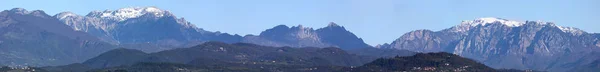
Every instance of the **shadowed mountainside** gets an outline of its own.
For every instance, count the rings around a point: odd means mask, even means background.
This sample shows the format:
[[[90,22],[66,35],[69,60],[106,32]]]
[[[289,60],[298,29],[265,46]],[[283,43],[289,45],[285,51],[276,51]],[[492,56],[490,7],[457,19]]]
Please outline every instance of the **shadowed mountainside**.
[[[81,64],[85,66],[81,66],[78,64],[74,64],[71,66],[87,67],[83,69],[109,69],[107,70],[126,68],[140,66],[145,67],[145,64],[156,65],[165,65],[169,66],[173,65],[177,66],[192,67],[198,69],[207,69],[211,71],[221,69],[238,68],[250,69],[251,71],[257,67],[260,72],[261,70],[268,71],[291,70],[308,68],[313,67],[347,66],[359,66],[380,57],[370,56],[377,53],[372,53],[364,52],[360,55],[349,53],[341,49],[332,47],[324,48],[315,48],[309,47],[303,48],[281,47],[262,46],[253,44],[243,43],[238,43],[230,44],[219,42],[205,42],[203,44],[188,48],[180,48],[171,50],[167,50],[148,54],[137,50],[129,49],[114,49],[82,63]],[[69,71],[73,71],[68,64],[67,66],[51,67],[46,67],[46,69],[53,71],[60,71],[64,70]],[[395,51],[398,52],[403,52],[392,56],[406,56],[414,54],[414,52],[406,51]],[[384,50],[378,51],[373,50],[373,52],[380,52]]]

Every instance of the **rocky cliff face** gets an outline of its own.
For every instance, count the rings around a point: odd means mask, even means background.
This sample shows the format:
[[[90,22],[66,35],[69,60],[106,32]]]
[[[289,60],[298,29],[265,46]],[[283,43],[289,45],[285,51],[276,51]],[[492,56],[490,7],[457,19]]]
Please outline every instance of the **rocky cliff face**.
[[[316,31],[323,42],[337,46],[337,47],[349,49],[354,48],[363,48],[372,47],[367,44],[360,38],[355,35],[351,32],[346,30],[343,26],[340,26],[332,22],[326,27],[318,29]]]
[[[95,37],[86,33],[75,31],[68,26],[63,24],[55,18],[48,15],[44,12],[40,10],[28,11],[21,8],[15,8],[10,10],[5,10],[0,13],[0,65],[17,66],[36,66],[59,65],[74,63],[83,61],[101,53],[115,48],[114,46],[108,43],[101,41]]]
[[[284,25],[280,25],[270,29],[268,29],[262,32],[261,33],[260,35],[256,36],[245,36],[243,42],[269,46],[276,46],[280,47],[282,46],[301,47],[305,47],[309,46],[318,47],[324,47],[331,46],[331,45],[323,43],[314,29],[306,27],[301,26],[303,25],[295,26],[291,27],[291,28]]]
[[[405,34],[398,39],[391,43],[388,47],[399,49],[404,49],[413,51],[424,52],[432,52],[449,51],[451,51],[445,47],[456,43],[454,42],[462,37],[465,34],[460,33],[450,32],[448,30],[437,32],[432,31],[428,30],[417,30]]]
[[[575,28],[558,26],[551,22],[531,21],[520,22],[497,18],[483,18],[471,21],[464,21],[461,24],[451,28],[435,32],[426,30],[419,30],[408,33],[402,36],[391,44],[390,43],[390,48],[411,50],[412,51],[425,52],[449,52],[469,58],[474,59],[492,67],[499,68],[533,69],[539,70],[563,71],[573,67],[564,66],[573,63],[587,62],[587,59],[595,59],[593,58],[584,58],[584,56],[593,52],[599,51],[597,34],[590,34]]]
[[[250,36],[245,36],[242,42],[270,46],[280,46],[303,47],[338,47],[346,49],[357,48],[366,48],[370,46],[363,42],[363,40],[359,38],[355,35],[345,29],[345,28],[334,23],[331,23],[326,27],[315,30],[312,28],[307,27],[303,27],[302,25],[290,27],[284,25],[280,25],[262,32],[257,36],[248,35]]]

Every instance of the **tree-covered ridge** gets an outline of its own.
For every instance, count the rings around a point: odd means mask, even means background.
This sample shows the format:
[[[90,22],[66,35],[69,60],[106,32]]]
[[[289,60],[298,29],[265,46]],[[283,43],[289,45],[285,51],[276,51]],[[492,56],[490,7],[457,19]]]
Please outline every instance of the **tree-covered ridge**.
[[[379,55],[385,55],[390,58],[393,55],[407,56],[415,54],[414,52],[406,51],[388,51],[391,52],[397,52],[399,53],[383,54],[373,53],[376,52],[389,52],[374,48],[369,51],[358,53],[354,51],[348,52],[339,48],[331,47],[322,48],[308,47],[301,48],[285,47],[278,47],[264,46],[246,43],[237,43],[231,44],[220,42],[208,42],[189,48],[180,48],[152,53],[145,53],[141,51],[132,49],[115,49],[104,53],[96,57],[79,64],[74,64],[62,66],[48,67],[44,68],[53,71],[61,72],[64,71],[118,71],[140,71],[145,72],[145,69],[156,69],[156,71],[181,70],[180,68],[186,69],[192,71],[257,71],[263,72],[282,71],[312,71],[316,70],[327,71],[333,71],[338,70],[344,67],[359,66],[372,61],[380,57]]]
[[[512,72],[521,72],[521,70],[494,69],[470,59],[461,57],[457,55],[443,52],[437,53],[419,53],[413,56],[403,56],[405,57],[398,56],[391,58],[380,58],[373,61],[362,66],[354,68],[344,69],[350,71],[363,72],[394,72],[398,71],[419,72],[507,72],[505,71]]]
[[[204,44],[189,48],[182,48],[147,54],[140,51],[128,49],[116,49],[89,60],[81,64],[74,64],[62,66],[50,67],[43,68],[52,72],[67,72],[65,71],[78,72],[84,71],[93,72],[393,72],[397,71],[420,72],[438,72],[442,71],[449,72],[532,72],[527,71],[508,69],[494,69],[470,59],[464,58],[457,55],[443,52],[439,53],[424,53],[410,54],[413,56],[402,55],[398,55],[394,57],[385,57],[381,58],[369,56],[360,56],[355,53],[350,54],[344,50],[337,48],[302,48],[280,47],[270,47],[244,43],[229,44],[218,42],[208,42]],[[365,55],[371,55],[377,53],[365,53],[368,52],[384,52],[382,51],[371,50],[360,54]]]

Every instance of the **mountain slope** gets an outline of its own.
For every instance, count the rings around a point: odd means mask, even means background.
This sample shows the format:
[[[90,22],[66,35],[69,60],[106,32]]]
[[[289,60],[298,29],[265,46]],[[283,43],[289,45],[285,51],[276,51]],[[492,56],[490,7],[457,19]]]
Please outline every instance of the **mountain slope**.
[[[94,11],[84,16],[82,16],[69,12],[64,12],[54,15],[53,17],[57,18],[76,31],[86,32],[99,38],[103,41],[118,45],[122,47],[137,49],[139,49],[145,52],[156,52],[173,48],[188,47],[208,41],[219,41],[229,43],[243,42],[247,43],[251,43],[269,46],[276,46],[280,47],[284,46],[297,47],[339,47],[344,49],[359,48],[365,48],[370,47],[354,34],[348,31],[343,27],[333,23],[326,27],[315,30],[314,29],[300,26],[294,27],[289,27],[282,25],[263,31],[259,36],[249,35],[243,37],[238,35],[232,35],[225,33],[207,31],[197,27],[182,18],[178,18],[168,11],[153,7],[131,7],[129,8],[123,8],[113,11],[109,10],[101,11]]]
[[[247,62],[243,63],[229,62],[217,59],[197,59],[187,64],[164,62],[142,62],[131,65],[89,70],[90,71],[132,71],[155,72],[195,72],[218,71],[223,71],[227,72],[232,71],[237,72],[241,71],[246,72],[289,72],[287,71],[296,72],[380,72],[401,71],[420,72],[443,71],[477,72],[537,72],[529,70],[526,71],[510,69],[494,69],[470,59],[464,58],[457,55],[441,52],[443,53],[419,53],[412,56],[408,56],[402,57],[398,56],[391,58],[380,58],[360,66],[354,67],[330,65],[319,65],[315,66],[307,65],[300,65],[280,63],[279,60],[275,61]],[[338,52],[339,49],[325,48],[329,52]],[[283,50],[287,52],[292,50]],[[218,45],[218,43],[210,45]],[[55,71],[54,69],[49,71]]]
[[[535,21],[527,21],[523,22],[519,21],[514,21],[497,18],[482,18],[471,21],[464,21],[459,25],[439,31],[419,30],[407,33],[392,43],[388,46],[379,46],[382,47],[387,47],[397,49],[404,49],[419,52],[448,52],[476,60],[495,68],[505,68],[526,69],[530,69],[548,71],[565,71],[577,66],[564,66],[576,63],[585,63],[595,59],[584,57],[596,52],[598,52],[600,48],[598,45],[599,38],[597,34],[591,34],[580,30],[576,28],[557,26],[553,23],[549,22]]]
[[[260,35],[256,36],[251,35],[245,36],[242,42],[270,46],[276,46],[280,47],[284,46],[299,47],[338,47],[343,49],[364,48],[372,47],[363,42],[363,40],[352,33],[346,30],[345,28],[334,23],[330,23],[327,27],[321,28],[315,30],[311,28],[307,27],[303,27],[302,25],[290,27],[284,25],[280,25],[270,29],[263,31]]]
[[[88,66],[92,68],[99,68],[112,67],[124,65],[131,65],[147,57],[147,53],[137,50],[127,49],[119,48],[121,49],[115,49],[104,53],[96,57],[89,59],[82,63],[83,64]]]
[[[268,65],[275,64],[309,66],[331,65],[338,66],[357,66],[375,59],[377,57],[365,56],[361,56],[348,53],[345,51],[338,48],[301,48],[279,47],[260,46],[255,44],[241,43],[230,44],[219,42],[207,42],[200,45],[188,48],[181,48],[153,53],[143,55],[143,52],[138,52],[131,50],[125,50],[127,49],[109,51],[95,58],[93,58],[83,63],[90,66],[102,68],[120,66],[114,64],[128,65],[140,62],[162,62],[197,65],[199,64],[203,65],[222,62],[224,63],[241,64],[246,64],[250,63],[259,64],[264,64]],[[401,56],[406,56],[402,54],[397,54]],[[127,59],[125,60],[119,60],[121,59]],[[106,64],[112,64],[109,66]],[[104,65],[102,66],[96,66],[98,65]]]
[[[327,27],[321,28],[316,30],[317,33],[321,39],[324,43],[328,43],[332,45],[334,45],[340,48],[344,48],[348,49],[353,48],[363,48],[372,47],[367,44],[360,38],[355,35],[351,32],[346,30],[343,26],[340,26],[335,23],[331,22]]]
[[[379,57],[364,55],[359,55],[348,53],[342,49],[330,47],[326,48],[318,48],[310,47],[302,48],[280,47],[261,46],[256,44],[242,43],[229,44],[221,42],[214,42],[210,41],[193,47],[168,50],[147,54],[138,50],[128,49],[117,49],[106,52],[94,58],[88,60],[80,64],[75,64],[63,66],[49,67],[43,68],[52,71],[83,71],[80,69],[71,69],[76,67],[91,70],[109,71],[120,70],[136,71],[141,69],[152,68],[159,66],[165,66],[158,69],[146,69],[149,70],[171,70],[171,67],[185,68],[194,71],[200,70],[201,71],[219,71],[223,70],[228,71],[306,71],[306,69],[315,67],[324,68],[343,66],[358,66],[371,61]],[[393,51],[396,52],[408,52],[406,53],[393,53],[397,55],[385,54],[391,56],[407,56],[415,53],[408,51]],[[385,50],[370,49],[370,52],[364,52],[361,54],[376,54],[371,52],[379,52]],[[329,69],[322,69],[325,71],[333,71]]]
[[[146,52],[154,52],[177,47],[186,47],[207,41],[220,41],[230,43],[239,42],[242,37],[238,35],[231,35],[226,33],[214,32],[210,32],[199,28],[182,18],[178,18],[168,11],[159,9],[155,7],[132,7],[130,8],[123,8],[113,11],[109,10],[101,11],[95,11],[91,12],[85,16],[81,16],[70,12],[63,12],[56,15],[54,17],[59,19],[74,30],[90,33],[90,34],[100,38],[104,41],[120,45],[123,47],[133,48],[142,50]],[[146,48],[150,45],[158,47],[159,48]]]
[[[0,13],[0,65],[21,66],[38,66],[57,65],[61,65],[80,62],[110,49],[114,49],[113,45],[101,41],[95,37],[82,32],[74,31],[56,19],[46,14],[40,10],[28,11],[21,8],[15,8],[10,10],[5,10]]]
[[[362,66],[352,69],[352,71],[361,72],[366,72],[364,71],[373,72],[383,72],[398,71],[421,72],[438,72],[442,71],[444,72],[448,71],[461,72],[495,72],[496,70],[470,59],[460,57],[460,56],[448,53],[440,52],[442,53],[429,53],[425,54],[423,53],[419,53],[413,56],[402,57],[386,58],[381,58],[374,61],[366,64]]]

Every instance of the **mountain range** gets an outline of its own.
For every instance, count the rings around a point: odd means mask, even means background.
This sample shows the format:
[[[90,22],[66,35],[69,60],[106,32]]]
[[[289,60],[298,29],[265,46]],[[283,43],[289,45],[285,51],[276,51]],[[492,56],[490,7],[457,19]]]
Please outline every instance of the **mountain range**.
[[[64,24],[57,19],[46,14],[40,10],[28,11],[21,8],[15,8],[10,10],[5,10],[0,13],[0,65],[23,66],[39,66],[56,65],[67,64],[75,62],[81,62],[104,52],[115,48],[117,46],[107,43],[106,43],[95,37],[84,32],[75,31],[68,26]]]
[[[159,9],[155,7],[134,7],[130,8],[124,8],[113,11],[109,10],[101,11],[94,11],[84,16],[82,16],[69,12],[63,12],[53,16],[72,28],[77,31],[85,32],[95,36],[106,42],[123,46],[123,47],[140,49],[146,52],[154,52],[163,50],[167,50],[171,48],[188,47],[208,41],[219,41],[229,43],[234,43],[239,42],[261,44],[259,45],[278,46],[305,47],[330,47],[353,48],[365,48],[370,46],[363,42],[364,41],[348,31],[343,27],[333,23],[326,27],[315,30],[314,29],[300,26],[288,27],[283,25],[277,26],[271,29],[268,29],[257,36],[253,35],[247,35],[243,37],[238,35],[233,35],[225,33],[207,31],[197,27],[184,19],[185,18],[178,18],[168,11]],[[147,45],[151,45],[159,48],[148,48]]]
[[[595,33],[589,33],[575,28],[558,26],[551,22],[535,21],[514,21],[498,18],[482,18],[470,21],[464,21],[459,25],[439,31],[421,30],[413,31],[405,34],[390,44],[382,45],[378,47],[385,48],[402,49],[419,52],[447,52],[456,54],[465,57],[474,59],[492,67],[497,68],[530,69],[548,71],[566,71],[579,66],[591,63],[599,58],[598,53],[600,46],[599,34]]]
[[[296,57],[313,56],[306,52],[325,50],[330,51],[340,50],[351,53],[347,55],[351,62],[339,63],[331,63],[331,65],[348,66],[357,66],[369,62],[368,60],[360,60],[360,56],[379,57],[389,57],[401,54],[415,52],[446,52],[475,60],[493,68],[528,69],[544,71],[555,71],[559,72],[570,71],[593,71],[598,69],[600,42],[600,33],[590,33],[571,27],[558,26],[552,22],[534,21],[517,21],[499,18],[481,18],[462,22],[455,26],[438,31],[424,30],[417,30],[406,33],[390,43],[374,46],[367,45],[363,40],[341,26],[331,22],[326,27],[315,29],[300,25],[291,27],[283,25],[279,25],[264,31],[257,35],[247,35],[243,36],[205,30],[194,25],[183,18],[179,18],[170,12],[156,7],[132,7],[115,10],[93,11],[84,16],[68,12],[62,12],[51,16],[40,10],[28,11],[21,8],[16,8],[0,12],[0,56],[0,65],[19,66],[35,66],[80,65],[71,63],[81,63],[92,68],[102,68],[123,65],[133,65],[137,62],[168,62],[186,64],[197,57],[187,57],[188,54],[168,53],[172,51],[183,50],[180,52],[193,54],[197,52],[186,52],[186,50],[204,53],[211,53],[211,51],[204,51],[200,49],[215,48],[217,52],[222,48],[216,47],[197,47],[215,44],[220,45],[234,44],[234,48],[244,49],[253,52],[262,52],[254,55],[266,57],[255,57],[249,60],[286,58],[277,55],[289,55],[287,54],[261,54],[264,52],[268,53],[274,50],[264,50],[253,48],[244,48],[244,45],[258,46],[260,48],[270,49],[285,48],[295,51],[299,48],[300,54],[305,56],[292,56],[292,60]],[[225,53],[215,53],[222,56],[226,60],[236,60],[237,55]],[[103,63],[104,59],[113,59],[126,62],[118,63]],[[111,58],[120,56],[124,53],[122,58]],[[291,55],[297,54],[294,51]]]
[[[495,69],[484,65],[473,60],[461,57],[457,55],[443,52],[437,53],[412,53],[408,51],[402,53],[411,53],[404,55],[398,55],[389,57],[381,58],[366,56],[351,55],[345,51],[338,48],[301,48],[279,47],[272,47],[243,43],[228,44],[219,42],[207,42],[203,44],[189,48],[181,48],[173,50],[168,50],[149,54],[138,50],[128,49],[115,49],[102,54],[85,62],[62,66],[42,67],[41,70],[52,72],[82,72],[86,71],[99,72],[131,71],[136,72],[212,72],[217,71],[221,72],[226,71],[263,72],[273,72],[290,71],[295,72],[299,71],[304,72],[377,72],[404,71],[416,72],[428,71],[449,71],[472,72],[536,72],[531,70],[525,71],[521,70],[501,69]]]
[[[82,61],[112,49],[123,48],[137,49],[146,52],[155,52],[177,48],[182,48],[194,46],[209,41],[218,41],[228,43],[236,43],[241,42],[280,47],[286,46],[295,47],[339,47],[347,49],[362,48],[372,47],[365,43],[359,38],[347,30],[343,27],[333,23],[326,27],[315,30],[314,29],[300,26],[296,27],[289,27],[282,25],[269,29],[257,36],[251,35],[241,36],[218,32],[213,32],[204,30],[195,26],[183,18],[177,18],[168,11],[162,10],[155,7],[134,7],[132,8],[124,8],[113,11],[109,10],[101,11],[94,11],[84,16],[82,16],[69,12],[62,12],[55,15],[51,16],[40,10],[28,11],[22,8],[16,8],[9,10],[2,11],[2,19],[0,19],[2,26],[2,39],[0,41],[3,51],[0,56],[4,59],[0,61],[0,65],[23,66],[37,66],[60,65],[68,64]]]
[[[180,48],[152,53],[147,53],[133,49],[123,49],[125,48],[116,49],[106,52],[79,64],[75,64],[53,67],[44,67],[45,69],[58,72],[65,71],[87,71],[96,69],[105,70],[116,70],[124,68],[126,69],[130,66],[152,66],[156,63],[160,65],[164,64],[169,65],[173,64],[180,66],[205,68],[209,71],[218,70],[228,70],[237,71],[234,69],[240,69],[244,71],[267,71],[271,72],[278,71],[293,71],[298,69],[325,66],[359,66],[379,58],[379,56],[352,53],[346,51],[339,48],[332,47],[322,48],[310,47],[300,48],[263,46],[254,44],[242,43],[226,44],[228,43],[210,41],[197,46],[195,46],[188,48]],[[395,51],[398,53],[405,53],[393,55],[394,56],[408,56],[416,54],[410,51]],[[167,68],[166,68],[158,71],[168,70],[167,72],[173,71]],[[132,71],[139,71],[138,68]],[[80,70],[72,70],[74,69],[82,69]],[[376,51],[366,52],[371,53]]]
[[[91,12],[85,16],[81,16],[70,12],[63,12],[53,16],[72,28],[74,30],[88,33],[106,42],[117,45],[129,48],[138,48],[145,47],[141,50],[148,52],[153,52],[170,49],[176,47],[186,47],[198,44],[204,41],[220,41],[230,43],[240,42],[242,36],[236,35],[232,35],[225,33],[207,31],[199,28],[182,18],[178,18],[169,12],[170,11],[161,10],[155,7],[136,7],[134,8],[124,8],[113,11],[109,10],[101,11],[95,11]]]

